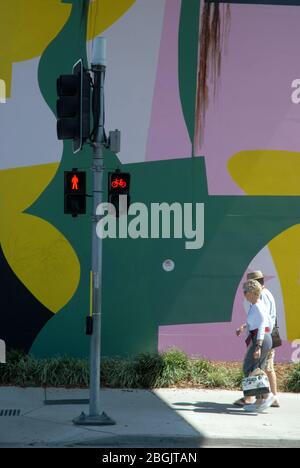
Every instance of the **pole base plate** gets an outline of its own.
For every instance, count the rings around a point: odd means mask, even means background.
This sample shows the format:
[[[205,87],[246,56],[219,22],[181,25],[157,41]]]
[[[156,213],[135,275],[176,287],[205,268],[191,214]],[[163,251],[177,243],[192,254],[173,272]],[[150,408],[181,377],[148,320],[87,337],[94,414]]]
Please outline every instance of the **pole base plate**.
[[[76,418],[73,419],[73,423],[76,425],[96,426],[105,425],[114,425],[117,423],[113,420],[104,412],[103,411],[101,415],[95,415],[93,416],[87,415],[83,412],[82,411],[81,415]]]

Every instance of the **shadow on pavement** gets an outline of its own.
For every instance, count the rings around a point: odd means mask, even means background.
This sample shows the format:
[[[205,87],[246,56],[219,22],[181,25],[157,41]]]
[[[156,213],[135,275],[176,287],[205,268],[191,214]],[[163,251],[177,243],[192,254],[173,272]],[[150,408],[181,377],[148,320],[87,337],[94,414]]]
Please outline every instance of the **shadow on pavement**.
[[[190,411],[202,413],[225,414],[236,416],[251,416],[249,417],[257,416],[257,413],[247,413],[242,409],[233,405],[229,404],[210,402],[189,403],[185,402],[178,402],[172,404],[175,406],[188,407],[192,408],[181,408],[185,411]]]

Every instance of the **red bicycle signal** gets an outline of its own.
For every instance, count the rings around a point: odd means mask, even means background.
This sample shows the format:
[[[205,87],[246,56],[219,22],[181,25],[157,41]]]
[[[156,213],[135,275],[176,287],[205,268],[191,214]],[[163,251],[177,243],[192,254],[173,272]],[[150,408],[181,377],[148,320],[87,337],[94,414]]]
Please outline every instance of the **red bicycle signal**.
[[[114,189],[120,188],[125,189],[127,186],[127,182],[122,178],[119,179],[117,178],[115,179],[113,179],[111,183],[111,187]]]
[[[119,204],[120,196],[127,196],[127,211],[130,204],[130,173],[126,172],[121,172],[120,170],[116,170],[116,171],[108,173],[108,202],[115,206],[116,213],[116,217],[119,217],[120,213],[120,209]]]

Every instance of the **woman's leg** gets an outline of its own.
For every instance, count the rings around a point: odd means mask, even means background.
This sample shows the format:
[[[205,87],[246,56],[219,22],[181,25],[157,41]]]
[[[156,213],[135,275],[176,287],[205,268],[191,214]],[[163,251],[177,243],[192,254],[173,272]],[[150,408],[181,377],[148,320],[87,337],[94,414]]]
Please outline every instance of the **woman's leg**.
[[[271,350],[272,344],[272,339],[270,334],[266,334],[265,337],[262,347],[261,358],[260,360],[261,364],[260,366],[262,370],[265,370],[267,362],[268,355],[270,350]],[[271,393],[265,394],[263,395],[263,399],[260,400],[257,407],[257,412],[262,412],[271,406],[275,400],[274,396],[271,391]]]
[[[255,349],[256,344],[256,340],[255,339],[255,344],[253,343],[250,345],[245,356],[243,366],[243,372],[246,378],[253,371],[256,364],[255,360],[254,360],[253,356]],[[246,405],[250,405],[255,402],[254,401],[254,397],[250,396],[245,396],[244,400]]]
[[[261,350],[261,355],[260,359],[255,359],[253,355],[255,351],[257,341],[255,337],[246,354],[244,361],[243,369],[245,376],[248,376],[257,369],[259,368],[263,370],[266,364],[268,353],[271,348],[272,344],[271,336],[266,334]],[[272,404],[273,400],[273,394],[267,394],[263,396],[264,400],[260,400],[260,406],[262,411]],[[246,405],[245,410],[247,411],[247,405],[248,403],[248,408],[255,407],[255,405],[251,405],[252,401],[250,396],[245,399]]]
[[[243,366],[243,370],[245,377],[248,377],[252,371],[253,372],[257,367],[257,362],[254,358],[253,355],[255,351],[256,343],[256,339],[255,339],[248,348],[247,352],[245,356]]]

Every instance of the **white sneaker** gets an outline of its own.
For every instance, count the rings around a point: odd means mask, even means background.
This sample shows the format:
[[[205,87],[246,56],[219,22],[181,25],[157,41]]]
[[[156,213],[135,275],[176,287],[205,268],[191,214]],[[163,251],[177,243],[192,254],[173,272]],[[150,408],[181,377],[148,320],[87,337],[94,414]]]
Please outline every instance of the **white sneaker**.
[[[257,406],[254,402],[254,404],[245,404],[243,408],[245,412],[253,413],[257,413]]]
[[[272,406],[272,405],[276,399],[276,397],[271,393],[270,393],[267,399],[260,400],[262,401],[257,407],[257,412],[260,413],[264,412],[267,409]]]

